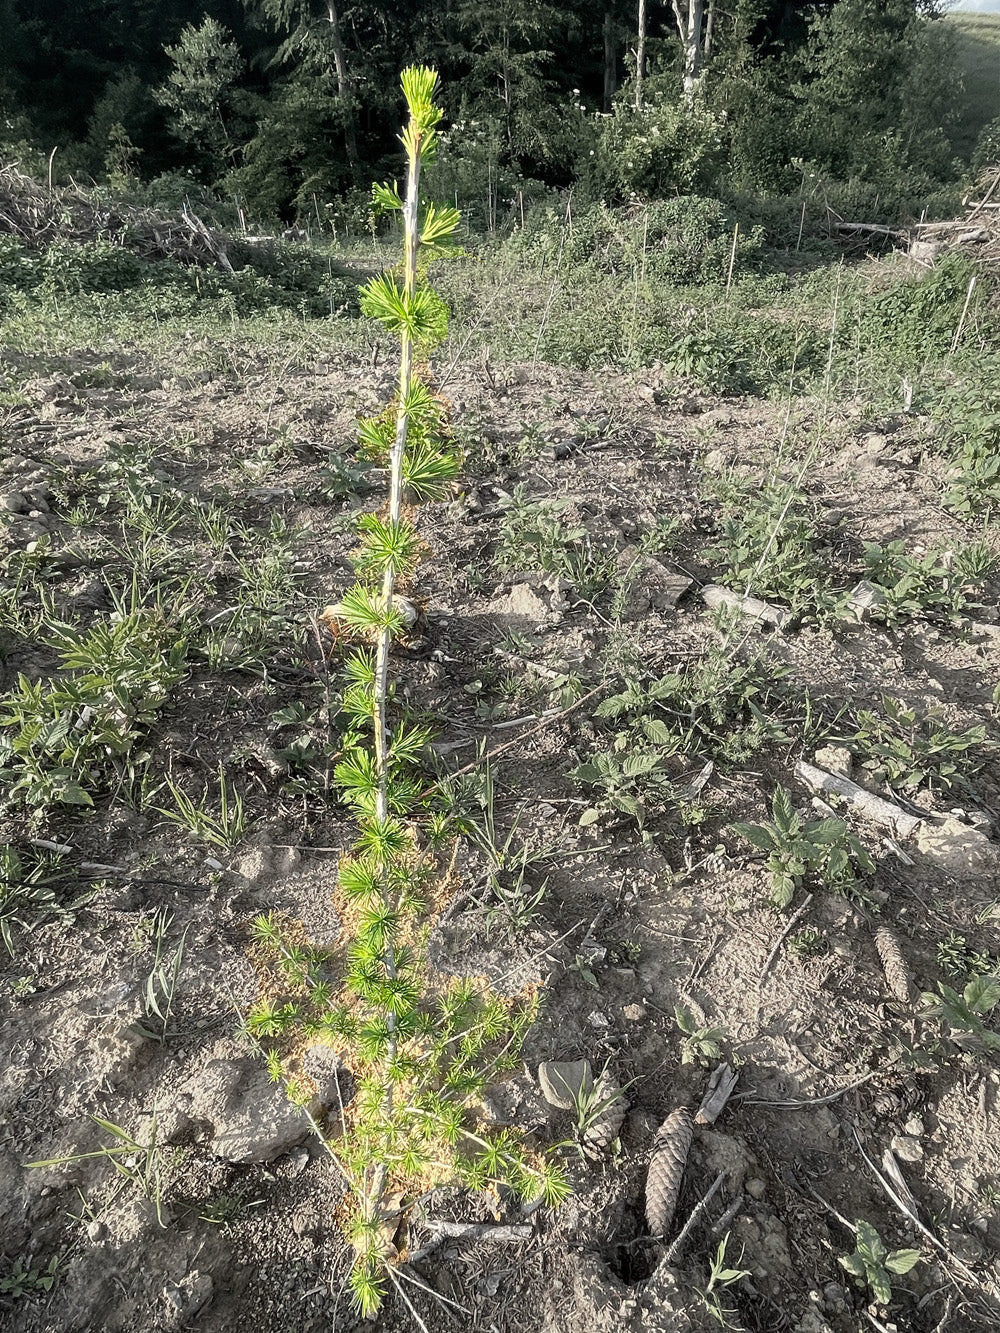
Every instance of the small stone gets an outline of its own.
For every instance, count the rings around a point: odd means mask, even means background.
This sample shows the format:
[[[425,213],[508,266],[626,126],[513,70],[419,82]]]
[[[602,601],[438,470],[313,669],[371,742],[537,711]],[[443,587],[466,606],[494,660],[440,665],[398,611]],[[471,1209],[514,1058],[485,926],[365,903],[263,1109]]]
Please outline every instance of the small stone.
[[[864,453],[870,456],[874,456],[882,452],[888,446],[888,438],[885,434],[873,432],[864,436],[862,442],[862,448]]]
[[[852,770],[852,754],[846,747],[833,745],[818,748],[814,756],[814,762],[817,767],[829,773],[846,778],[850,778]]]
[[[305,1145],[301,1145],[287,1154],[285,1161],[288,1175],[293,1177],[301,1174],[310,1163],[310,1154]]]
[[[974,1266],[982,1263],[985,1256],[984,1248],[978,1239],[962,1231],[950,1231],[947,1237],[949,1247],[954,1255],[964,1264]]]
[[[177,1322],[186,1322],[193,1318],[208,1304],[212,1297],[214,1284],[210,1275],[194,1271],[185,1276],[179,1283],[169,1282],[165,1285],[163,1293],[168,1309],[168,1317]]]
[[[592,1091],[594,1084],[592,1066],[588,1059],[576,1061],[545,1061],[538,1066],[538,1078],[543,1097],[551,1105],[564,1110],[572,1110],[582,1095],[586,1096]]]
[[[909,1162],[917,1162],[922,1160],[924,1156],[924,1148],[918,1139],[910,1135],[895,1135],[891,1141],[890,1147],[894,1154],[902,1160]]]
[[[756,1200],[761,1200],[764,1196],[766,1192],[766,1182],[758,1178],[749,1179],[745,1184],[745,1191],[752,1198]]]
[[[589,1025],[599,1030],[602,1030],[610,1026],[610,1021],[607,1016],[599,1011],[595,1010],[590,1013],[587,1017],[587,1021]]]
[[[646,1008],[642,1003],[634,1002],[623,1006],[622,1014],[625,1019],[630,1022],[637,1022],[643,1019],[646,1015]]]
[[[91,1243],[96,1244],[104,1240],[108,1233],[107,1228],[103,1223],[94,1218],[88,1225],[86,1231],[87,1236]]]
[[[27,515],[32,507],[30,502],[23,492],[17,491],[10,491],[5,496],[4,503],[7,511],[11,513]]]
[[[924,1124],[922,1120],[919,1116],[912,1116],[905,1122],[904,1129],[905,1134],[911,1136],[919,1138],[926,1132]]]
[[[863,622],[871,618],[872,613],[886,604],[888,599],[885,590],[867,580],[860,580],[852,590],[848,598],[847,607],[859,622]]]
[[[720,449],[713,449],[707,453],[703,461],[703,466],[705,471],[716,473],[721,473],[726,469],[728,461],[725,452]]]

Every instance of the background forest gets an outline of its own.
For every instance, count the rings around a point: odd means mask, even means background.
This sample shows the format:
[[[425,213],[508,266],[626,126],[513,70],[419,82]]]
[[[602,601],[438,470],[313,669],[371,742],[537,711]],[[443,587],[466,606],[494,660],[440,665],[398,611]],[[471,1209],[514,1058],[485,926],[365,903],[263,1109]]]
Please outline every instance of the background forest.
[[[328,231],[342,220],[363,226],[371,176],[395,171],[396,71],[409,60],[428,61],[441,71],[451,129],[433,188],[463,206],[471,220],[492,228],[504,210],[550,188],[575,187],[578,199],[615,202],[680,194],[810,196],[884,219],[953,206],[956,183],[989,160],[1000,136],[987,99],[970,124],[957,54],[958,31],[926,0],[685,0],[684,6],[632,0],[495,0],[381,0],[168,0],[153,6],[141,0],[0,0],[0,141],[24,171],[136,189],[151,203],[176,203],[196,185],[260,218],[307,219]],[[645,26],[641,81],[636,78],[639,27]]]

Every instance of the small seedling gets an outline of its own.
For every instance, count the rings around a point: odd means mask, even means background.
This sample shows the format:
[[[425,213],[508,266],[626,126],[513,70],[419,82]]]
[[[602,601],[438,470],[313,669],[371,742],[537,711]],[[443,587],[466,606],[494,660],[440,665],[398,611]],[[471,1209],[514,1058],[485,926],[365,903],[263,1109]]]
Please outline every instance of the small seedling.
[[[29,1168],[41,1168],[57,1166],[90,1159],[105,1159],[111,1163],[115,1171],[154,1205],[158,1223],[162,1228],[167,1226],[163,1204],[164,1175],[166,1166],[162,1145],[158,1141],[158,1126],[155,1112],[151,1120],[149,1135],[146,1143],[141,1143],[120,1126],[94,1115],[88,1117],[110,1136],[110,1141],[96,1150],[26,1163]]]
[[[690,1010],[678,1005],[674,1007],[675,1020],[682,1035],[681,1042],[681,1061],[683,1065],[696,1064],[704,1067],[721,1056],[721,1043],[726,1039],[726,1033],[721,1029],[704,1025],[699,1026],[697,1019]]]
[[[170,1024],[173,1006],[183,960],[186,940],[189,927],[185,927],[177,944],[169,957],[165,956],[165,940],[173,916],[162,907],[154,914],[151,931],[155,944],[153,965],[147,977],[143,994],[143,1021],[137,1020],[131,1028],[140,1035],[163,1044],[171,1034]]]
[[[876,1300],[886,1306],[892,1298],[890,1277],[907,1274],[921,1258],[920,1251],[915,1249],[903,1249],[888,1251],[874,1227],[864,1219],[856,1222],[857,1244],[854,1253],[839,1257],[839,1264],[857,1280],[859,1286],[868,1286]]]
[[[938,983],[938,995],[929,992],[922,995],[923,1017],[941,1020],[944,1036],[963,1053],[978,1057],[1000,1049],[1000,1035],[987,1026],[984,1020],[990,1016],[1000,1003],[1000,978],[980,976],[968,982],[961,993],[944,983]]]
[[[726,1253],[729,1237],[728,1232],[720,1241],[714,1256],[710,1261],[710,1269],[708,1282],[702,1294],[708,1313],[724,1327],[730,1327],[729,1320],[733,1312],[723,1306],[721,1297],[724,1290],[745,1278],[752,1276],[750,1271],[726,1267]]]
[[[218,770],[219,784],[219,806],[217,814],[208,808],[209,792],[206,787],[198,801],[191,799],[169,775],[166,779],[166,785],[174,799],[177,808],[173,810],[157,807],[159,813],[172,822],[187,828],[197,840],[228,850],[236,847],[246,837],[248,822],[241,794],[234,788],[230,794],[221,762]]]
[[[821,931],[811,927],[807,927],[790,936],[785,946],[788,953],[795,957],[804,958],[815,956],[824,953],[826,949],[826,943]]]
[[[9,1296],[15,1299],[41,1292],[47,1293],[51,1291],[58,1280],[60,1263],[60,1257],[55,1254],[44,1268],[32,1267],[16,1261],[8,1273],[0,1276],[0,1294]]]

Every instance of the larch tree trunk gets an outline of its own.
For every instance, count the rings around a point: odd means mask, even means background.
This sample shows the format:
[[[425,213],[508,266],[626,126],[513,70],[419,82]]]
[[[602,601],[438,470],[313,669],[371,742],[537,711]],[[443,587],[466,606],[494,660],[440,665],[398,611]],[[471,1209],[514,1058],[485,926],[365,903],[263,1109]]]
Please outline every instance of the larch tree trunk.
[[[614,15],[613,10],[609,7],[604,11],[603,32],[604,55],[603,68],[603,110],[606,114],[611,111],[613,98],[617,88],[617,54],[616,49]]]

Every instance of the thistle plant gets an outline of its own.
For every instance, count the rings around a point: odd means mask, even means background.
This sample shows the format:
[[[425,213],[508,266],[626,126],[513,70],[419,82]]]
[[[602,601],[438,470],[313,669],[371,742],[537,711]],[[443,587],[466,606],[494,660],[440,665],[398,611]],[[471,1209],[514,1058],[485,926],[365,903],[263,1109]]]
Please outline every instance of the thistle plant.
[[[447,309],[427,281],[428,264],[448,250],[460,221],[457,210],[425,203],[420,198],[421,167],[432,158],[441,110],[433,103],[438,75],[428,68],[408,68],[401,77],[409,115],[401,140],[408,160],[405,195],[389,184],[373,187],[374,209],[402,217],[402,265],[361,288],[362,310],[400,341],[400,372],[395,396],[381,415],[360,422],[360,445],[370,461],[389,475],[385,508],[360,518],[355,583],[329,613],[337,619],[346,683],[339,705],[346,727],[334,785],[357,818],[358,838],[339,864],[336,897],[347,943],[338,952],[305,948],[292,923],[260,917],[254,927],[262,976],[261,997],[247,1018],[247,1031],[267,1040],[269,1068],[301,1097],[303,1081],[295,1066],[305,1042],[328,1047],[349,1074],[349,1095],[342,1095],[330,1148],[354,1192],[347,1232],[356,1253],[351,1282],[355,1304],[365,1315],[377,1310],[393,1277],[394,1237],[408,1200],[445,1180],[555,1204],[568,1190],[560,1168],[511,1128],[488,1123],[480,1098],[487,1082],[515,1066],[520,1042],[538,1007],[534,993],[511,998],[494,995],[480,982],[434,976],[425,949],[431,918],[445,903],[447,877],[440,814],[427,809],[419,763],[430,732],[396,700],[392,679],[392,642],[406,631],[412,604],[400,594],[408,588],[423,546],[412,517],[415,504],[444,495],[462,462],[449,440],[445,406],[418,367],[447,332]]]

